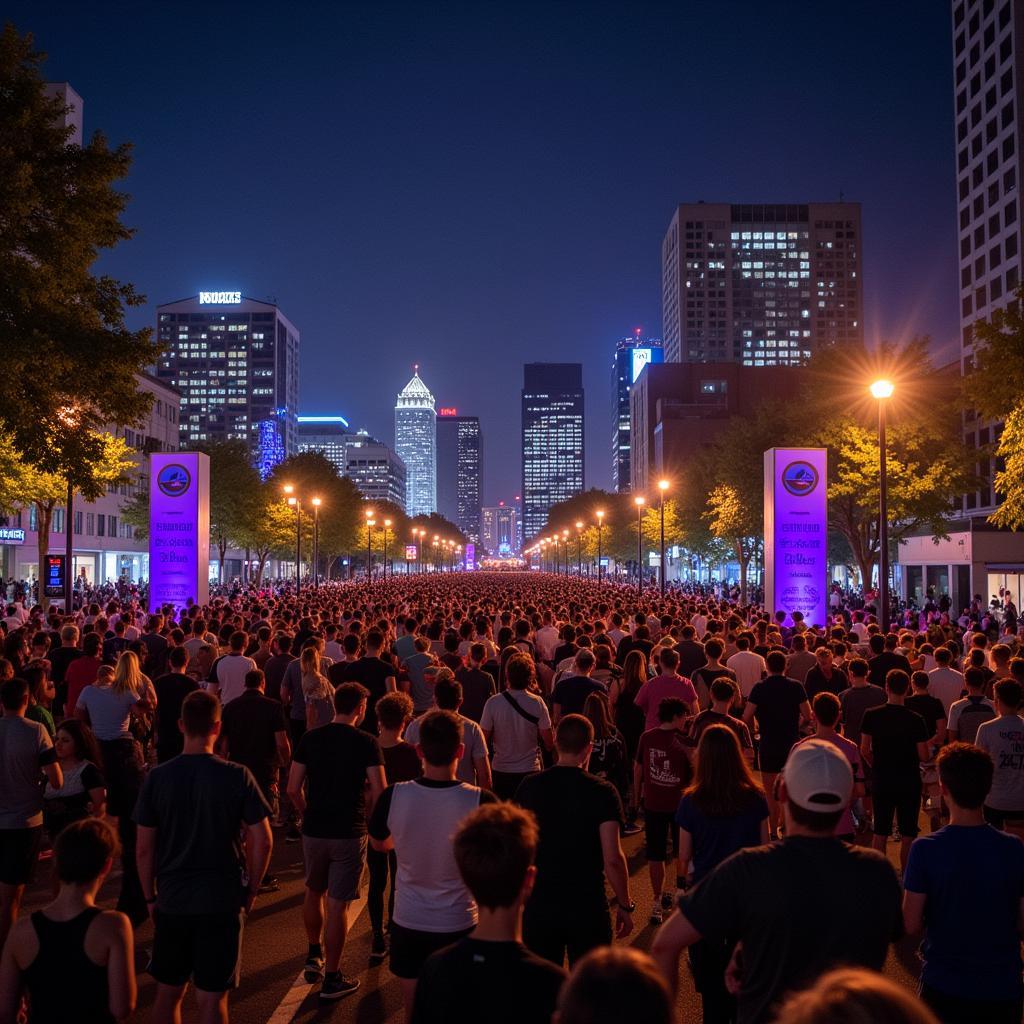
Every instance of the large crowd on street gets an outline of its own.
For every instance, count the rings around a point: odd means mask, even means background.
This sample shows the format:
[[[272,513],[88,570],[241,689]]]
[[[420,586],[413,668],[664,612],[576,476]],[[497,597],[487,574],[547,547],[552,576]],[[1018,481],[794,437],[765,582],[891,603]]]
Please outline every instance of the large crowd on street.
[[[294,843],[303,855],[304,893],[300,912],[305,940],[294,961],[325,1007],[360,988],[346,944],[355,904],[364,895],[372,933],[369,958],[399,981],[407,1024],[671,1024],[681,972],[691,971],[705,1024],[880,1022],[887,1024],[1021,1024],[1023,1001],[1021,946],[1024,905],[1024,630],[1008,597],[955,612],[938,600],[880,623],[870,599],[854,609],[834,593],[825,623],[699,588],[644,589],[535,571],[437,573],[318,585],[219,588],[206,603],[144,611],[135,589],[83,594],[72,612],[30,604],[22,590],[0,608],[0,1024],[125,1021],[136,1011],[136,930],[153,925],[145,969],[156,983],[148,1020],[176,1024],[190,987],[203,1024],[228,1021],[230,997],[244,971],[244,923],[255,902],[280,886],[270,868],[274,843]],[[882,973],[892,944],[919,940],[919,987],[913,992]],[[622,839],[641,835],[645,871],[630,874]],[[45,881],[53,890],[39,910],[21,913],[27,887]],[[118,874],[116,907],[99,894],[113,869]],[[629,938],[649,925],[654,935],[646,952]],[[638,920],[638,885],[650,910]]]

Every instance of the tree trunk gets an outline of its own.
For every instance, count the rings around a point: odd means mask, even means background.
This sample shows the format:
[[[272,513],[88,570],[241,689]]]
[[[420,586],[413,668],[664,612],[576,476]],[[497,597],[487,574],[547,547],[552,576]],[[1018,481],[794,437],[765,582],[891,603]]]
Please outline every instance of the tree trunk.
[[[45,613],[49,608],[49,599],[45,592],[45,564],[49,553],[50,545],[49,539],[53,513],[55,505],[51,502],[44,504],[36,503],[36,515],[38,558],[37,574],[38,588],[38,599]],[[65,573],[72,572],[72,566],[65,566]]]
[[[742,541],[737,541],[735,544],[735,551],[739,565],[740,573],[740,606],[747,604],[747,572],[750,555],[746,552]]]
[[[269,556],[269,551],[263,552],[257,550],[256,554],[258,559],[255,578],[255,585],[257,588],[261,585],[266,563]]]
[[[330,558],[326,563],[325,568],[325,582],[330,582],[330,573],[332,568],[334,564],[337,560],[337,555]]]
[[[227,541],[226,537],[218,537],[217,542],[219,556],[218,569],[218,583],[223,586],[224,580],[224,565],[227,547]]]
[[[248,545],[245,549],[245,561],[243,569],[243,576],[242,580],[244,586],[249,584],[250,571],[251,550]]]

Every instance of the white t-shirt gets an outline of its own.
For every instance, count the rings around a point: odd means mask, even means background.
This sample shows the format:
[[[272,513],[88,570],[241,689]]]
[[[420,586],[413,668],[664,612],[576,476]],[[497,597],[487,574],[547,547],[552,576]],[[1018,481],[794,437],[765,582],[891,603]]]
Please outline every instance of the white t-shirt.
[[[959,699],[965,687],[963,675],[959,672],[947,667],[939,667],[928,672],[929,678],[928,692],[941,701],[948,717],[952,703]]]
[[[252,659],[244,655],[229,654],[218,660],[214,672],[219,690],[219,696],[222,706],[241,695],[245,689],[245,677],[248,672],[255,670],[257,666]]]
[[[738,686],[743,697],[747,698],[755,684],[760,681],[767,672],[766,663],[760,655],[750,651],[738,651],[726,661],[726,667],[735,673]]]
[[[1005,715],[984,723],[978,727],[975,744],[989,753],[992,758],[995,768],[992,786],[985,802],[989,806],[1000,811],[1024,812],[1024,722],[1017,715]]]
[[[538,748],[538,731],[551,729],[551,721],[546,705],[540,697],[527,691],[508,690],[490,697],[484,706],[480,724],[485,734],[491,734],[494,752],[492,766],[495,771],[520,774],[540,770],[541,764]],[[513,700],[523,711],[537,719],[536,726],[510,705]]]
[[[456,776],[459,781],[476,786],[475,761],[488,757],[487,746],[482,729],[476,722],[459,714],[459,719],[463,728],[463,739],[464,753],[457,766]],[[403,737],[408,744],[416,745],[419,741],[420,725],[422,721],[422,716],[411,721]]]

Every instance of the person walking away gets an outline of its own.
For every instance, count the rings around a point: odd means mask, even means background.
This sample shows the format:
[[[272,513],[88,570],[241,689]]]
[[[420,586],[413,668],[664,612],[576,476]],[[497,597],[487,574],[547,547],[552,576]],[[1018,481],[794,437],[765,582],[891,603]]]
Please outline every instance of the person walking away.
[[[645,732],[657,728],[660,722],[659,711],[661,701],[667,697],[678,697],[686,703],[689,712],[694,713],[698,710],[698,695],[690,680],[682,677],[676,672],[679,662],[679,654],[672,648],[662,648],[660,652],[661,674],[643,685],[634,701],[645,714]]]
[[[586,698],[592,693],[605,692],[603,685],[591,678],[597,660],[592,650],[582,647],[576,654],[574,660],[575,674],[564,677],[556,684],[552,693],[552,720],[555,725],[563,715],[573,713],[581,715]]]
[[[138,832],[137,863],[145,900],[155,925],[150,973],[158,985],[151,1019],[157,1024],[177,1024],[181,1003],[188,981],[194,983],[201,1024],[221,1024],[228,1020],[228,994],[238,983],[243,925],[266,871],[272,846],[268,807],[249,769],[215,757],[214,748],[221,726],[221,707],[216,697],[202,690],[189,694],[183,702],[181,725],[185,738],[183,754],[149,771],[134,811]]]
[[[1010,830],[1019,835],[1024,831],[1024,722],[1021,717],[1024,700],[1024,687],[1014,678],[1000,679],[994,686],[995,703],[998,717],[979,726],[975,740],[976,744],[991,756],[994,767],[993,781],[986,798],[984,808],[986,820],[996,828]]]
[[[947,717],[953,703],[962,696],[965,686],[964,678],[962,674],[952,667],[953,654],[948,647],[942,646],[935,649],[934,655],[937,667],[929,673],[930,681],[929,692],[942,701]]]
[[[995,704],[984,695],[987,679],[983,670],[979,668],[967,668],[964,673],[964,680],[968,695],[953,702],[949,710],[947,732],[950,742],[974,743],[980,725],[995,718],[997,714]]]
[[[536,876],[535,859],[538,840],[537,824],[531,814],[507,803],[481,806],[465,818],[454,835],[453,848],[458,872],[478,907],[478,924],[467,937],[428,958],[421,969],[413,1007],[412,1024],[477,1024],[485,1018],[492,1024],[549,1024],[566,974],[563,969],[531,953],[522,942],[522,915]]]
[[[744,759],[752,766],[754,758],[754,749],[748,726],[739,718],[733,716],[732,711],[739,701],[738,687],[735,681],[726,675],[714,680],[710,685],[711,707],[700,712],[689,724],[687,737],[685,743],[695,756],[703,732],[713,725],[722,725],[734,732],[740,744]],[[713,643],[709,640],[707,646]]]
[[[494,677],[483,669],[487,654],[485,645],[481,643],[473,643],[469,650],[469,665],[460,669],[455,673],[455,678],[461,685],[464,699],[460,714],[478,723],[482,716],[484,706],[487,700],[497,692]]]
[[[588,770],[597,777],[609,782],[616,788],[625,808],[634,809],[629,773],[630,765],[624,740],[613,724],[609,710],[607,696],[601,693],[594,693],[587,697],[584,707],[584,716],[590,721],[594,731],[593,749],[588,764]],[[622,830],[623,836],[639,833],[639,827],[628,825],[629,815],[627,811],[627,821]]]
[[[28,995],[32,1024],[55,1024],[72,1019],[93,1024],[113,1024],[127,1019],[135,1009],[136,991],[132,926],[125,914],[96,907],[96,897],[118,853],[117,838],[112,828],[99,818],[88,818],[69,825],[59,836],[54,847],[54,868],[60,885],[54,900],[14,926],[0,961],[0,1021],[17,1021],[22,997]]]
[[[166,656],[167,673],[156,678],[152,683],[158,699],[155,717],[156,733],[156,753],[157,763],[163,763],[182,752],[184,738],[178,725],[182,704],[186,696],[200,687],[187,673],[189,657],[186,647],[182,646],[168,649]]]
[[[63,776],[62,786],[56,789],[46,782],[43,795],[43,813],[44,825],[52,843],[71,822],[91,817],[103,819],[106,807],[106,787],[98,767],[102,762],[97,741],[88,726],[76,719],[67,719],[57,729],[54,746]]]
[[[211,668],[207,690],[220,699],[223,707],[244,693],[246,675],[257,668],[255,661],[244,653],[249,636],[242,630],[237,630],[231,633],[229,641],[229,652],[216,660]]]
[[[628,764],[633,764],[640,737],[645,730],[646,714],[636,703],[637,695],[648,680],[647,660],[642,651],[632,651],[625,658],[622,678],[612,682],[609,692],[609,700],[615,725],[626,743]]]
[[[303,917],[308,943],[304,972],[307,983],[321,982],[320,999],[335,1000],[350,994],[359,987],[359,980],[344,978],[339,965],[349,926],[350,904],[358,898],[366,852],[368,814],[385,788],[384,760],[378,739],[362,730],[370,692],[358,683],[343,683],[334,694],[334,722],[306,732],[293,753],[287,793],[302,817],[302,839],[306,878]]]
[[[300,659],[301,673],[301,683],[306,719],[306,731],[325,725],[332,721],[334,716],[334,689],[327,677],[322,673],[319,651],[315,645],[303,649]]]

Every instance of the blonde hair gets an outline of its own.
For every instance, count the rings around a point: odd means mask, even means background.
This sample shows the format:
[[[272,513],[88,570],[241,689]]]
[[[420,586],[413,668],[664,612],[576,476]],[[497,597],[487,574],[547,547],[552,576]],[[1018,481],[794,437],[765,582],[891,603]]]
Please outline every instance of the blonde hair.
[[[842,968],[823,975],[813,987],[790,997],[781,1008],[775,1021],[787,1024],[939,1024],[930,1010],[904,989],[877,973],[861,969]]]
[[[130,693],[137,696],[141,693],[142,685],[142,673],[137,655],[131,651],[123,651],[119,657],[116,664],[112,686],[113,690],[119,695]]]

